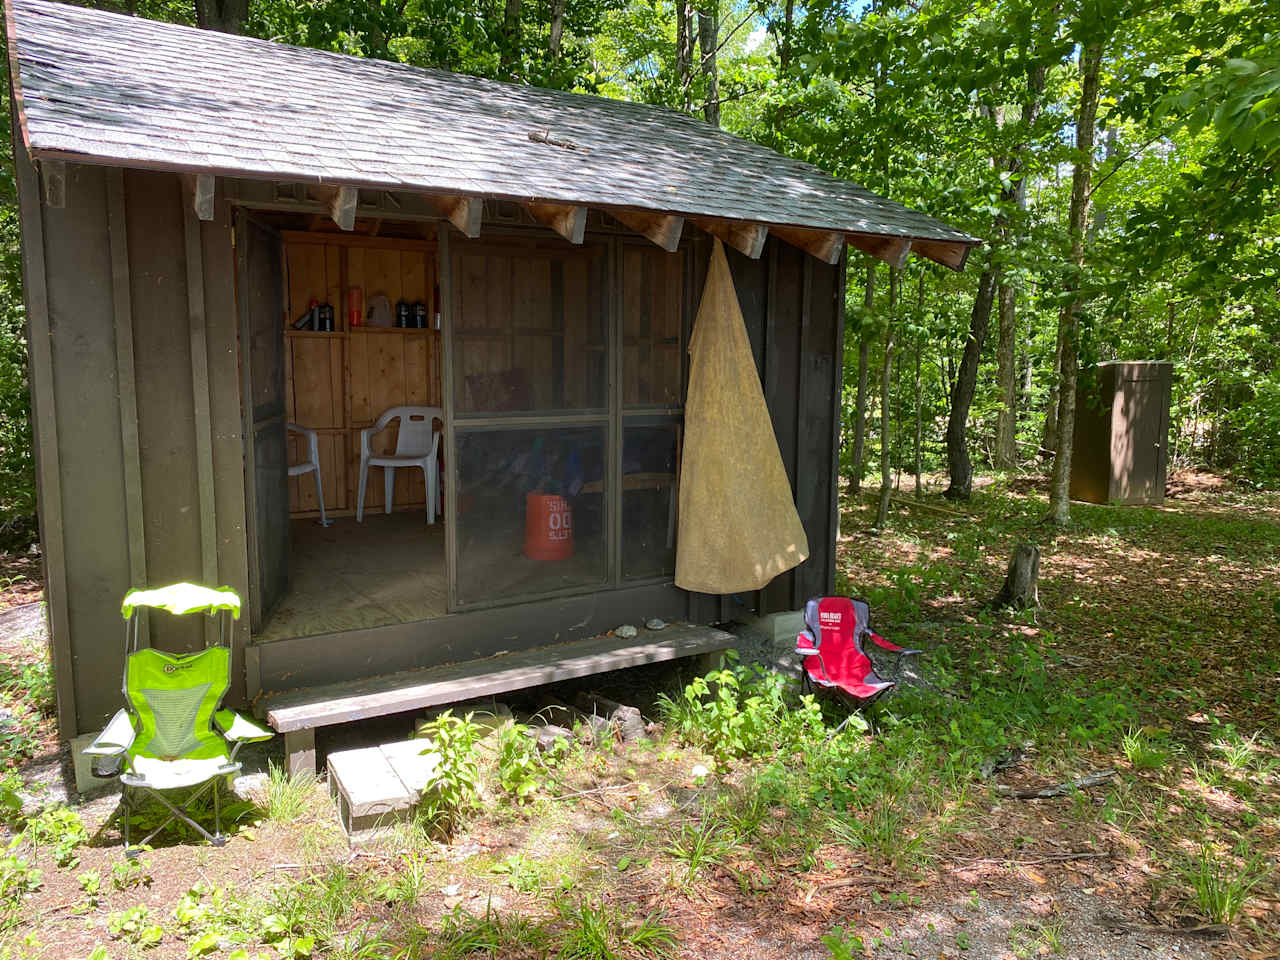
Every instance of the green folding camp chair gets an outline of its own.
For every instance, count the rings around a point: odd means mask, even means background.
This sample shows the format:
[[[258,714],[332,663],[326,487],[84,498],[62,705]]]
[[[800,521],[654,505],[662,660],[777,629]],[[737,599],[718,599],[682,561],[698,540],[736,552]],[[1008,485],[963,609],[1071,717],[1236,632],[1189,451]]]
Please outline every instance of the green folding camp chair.
[[[242,766],[234,759],[242,744],[271,739],[272,731],[229,709],[218,709],[230,683],[230,651],[227,645],[227,626],[240,612],[240,598],[230,588],[209,588],[185,582],[157,589],[129,591],[122,604],[125,632],[124,694],[128,708],[118,711],[104,730],[83,753],[92,757],[95,776],[120,778],[125,854],[132,859],[174,818],[182,820],[217,847],[227,842],[221,830],[220,784]],[[175,615],[202,613],[219,618],[220,644],[192,654],[172,654],[149,648],[138,649],[139,612],[141,608],[160,609]],[[130,821],[137,793],[154,796],[171,814],[136,847],[130,844]],[[212,789],[215,827],[212,834],[193,819],[188,808]],[[168,791],[191,789],[185,801],[178,803],[165,796]]]

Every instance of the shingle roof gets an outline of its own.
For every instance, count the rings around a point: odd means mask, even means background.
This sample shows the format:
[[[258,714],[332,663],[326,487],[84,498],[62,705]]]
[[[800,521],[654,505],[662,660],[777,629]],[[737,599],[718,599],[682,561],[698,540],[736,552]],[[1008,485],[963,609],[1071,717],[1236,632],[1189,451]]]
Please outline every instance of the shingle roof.
[[[666,108],[510,84],[195,29],[39,0],[9,0],[8,28],[23,134],[31,155],[252,177],[630,208],[779,225],[969,243],[978,241],[938,221],[815,168]],[[544,130],[578,149],[533,141],[529,133]]]

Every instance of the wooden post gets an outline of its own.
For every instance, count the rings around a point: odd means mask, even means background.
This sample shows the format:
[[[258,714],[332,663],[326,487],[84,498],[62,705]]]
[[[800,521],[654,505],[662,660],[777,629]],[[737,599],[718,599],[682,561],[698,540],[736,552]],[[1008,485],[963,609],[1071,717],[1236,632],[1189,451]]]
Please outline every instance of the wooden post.
[[[285,732],[286,767],[290,776],[296,777],[305,776],[315,777],[316,770],[315,731],[313,727]]]

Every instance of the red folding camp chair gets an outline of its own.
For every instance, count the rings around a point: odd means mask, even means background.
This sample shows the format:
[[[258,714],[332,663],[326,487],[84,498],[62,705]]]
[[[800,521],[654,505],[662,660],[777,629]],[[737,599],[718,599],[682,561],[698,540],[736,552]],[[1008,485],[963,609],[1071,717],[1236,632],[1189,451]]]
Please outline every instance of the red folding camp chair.
[[[805,627],[797,638],[795,654],[802,658],[802,684],[807,690],[824,689],[836,690],[853,702],[856,709],[864,709],[895,686],[905,657],[921,654],[921,650],[898,647],[870,629],[870,606],[865,600],[842,597],[814,597],[807,602],[805,610]],[[877,646],[896,655],[892,680],[884,680],[878,675],[864,647],[864,638],[868,638]]]

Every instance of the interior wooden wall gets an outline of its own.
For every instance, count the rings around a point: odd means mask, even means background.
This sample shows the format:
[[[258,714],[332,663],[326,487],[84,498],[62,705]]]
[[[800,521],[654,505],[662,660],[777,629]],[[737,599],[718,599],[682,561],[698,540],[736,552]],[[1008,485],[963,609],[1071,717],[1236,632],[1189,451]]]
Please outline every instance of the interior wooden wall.
[[[359,287],[366,311],[373,296],[386,295],[393,307],[400,300],[424,302],[432,318],[437,269],[435,244],[428,241],[287,231],[283,234],[286,266],[287,311],[285,315],[287,410],[289,421],[318,431],[326,509],[335,516],[355,513],[360,457],[360,430],[371,425],[389,407],[404,405],[441,406],[441,339],[438,331],[348,325],[346,306],[348,289]],[[398,470],[392,508],[411,509],[425,506],[425,490],[421,470]],[[309,516],[319,513],[314,479],[310,474],[290,479],[290,515]],[[334,306],[335,332],[295,331],[291,325],[306,312],[312,299]],[[372,469],[366,496],[366,509],[383,509],[382,470]],[[393,425],[373,439],[376,452],[393,452],[397,430]],[[306,460],[305,438],[290,434],[288,455],[292,464]]]
[[[458,245],[454,253],[454,335],[456,408],[460,412],[573,409],[608,405],[604,286],[607,250],[593,243],[580,247],[502,240]]]

